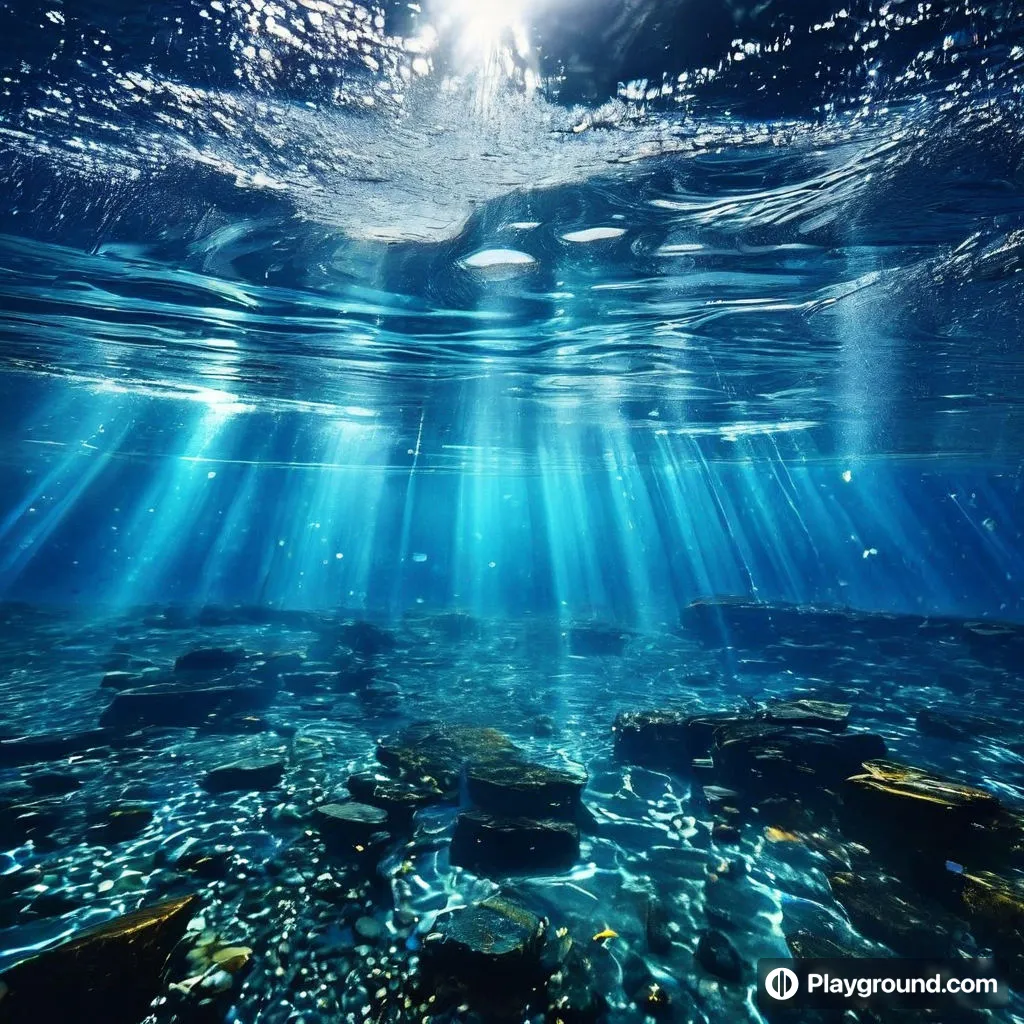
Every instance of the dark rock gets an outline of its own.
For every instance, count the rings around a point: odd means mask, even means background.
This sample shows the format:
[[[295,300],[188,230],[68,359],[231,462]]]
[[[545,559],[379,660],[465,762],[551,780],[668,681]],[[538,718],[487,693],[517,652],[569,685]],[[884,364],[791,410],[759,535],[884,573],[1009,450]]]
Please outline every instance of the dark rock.
[[[981,737],[992,737],[997,738],[1013,730],[1015,726],[1009,723],[983,716],[972,715],[932,708],[926,708],[919,711],[916,717],[916,727],[922,734],[948,740],[965,741]]]
[[[741,831],[735,826],[726,822],[716,822],[712,828],[712,837],[716,842],[732,844],[739,842],[741,838]]]
[[[27,783],[21,780],[0,783],[0,809],[29,801],[34,797],[34,791]]]
[[[351,775],[345,784],[351,796],[357,801],[379,807],[387,812],[389,821],[407,823],[416,810],[442,799],[444,795],[439,789],[424,785],[420,786],[373,772],[364,772]]]
[[[225,877],[230,867],[233,854],[233,849],[194,850],[190,850],[181,855],[172,863],[175,870],[209,880],[217,880]]]
[[[885,756],[885,742],[879,735],[868,733],[850,733],[838,734],[815,729],[785,727],[761,721],[738,723],[722,728],[716,734],[712,755],[715,766],[725,784],[734,786],[749,796],[787,794],[808,794],[837,786],[862,769],[863,762]]]
[[[837,942],[831,937],[820,935],[801,929],[786,937],[786,941],[793,958],[829,959],[834,958],[843,958],[862,955],[859,951]]]
[[[432,981],[453,983],[475,997],[505,997],[515,993],[526,1000],[543,981],[541,953],[546,927],[545,921],[518,903],[498,895],[459,911],[454,911],[438,922],[436,931],[425,937],[420,968]]]
[[[507,754],[518,750],[509,738],[496,729],[465,725],[451,725],[441,722],[431,721],[415,723],[391,739],[381,741],[377,747],[377,757],[381,763],[404,773],[414,780],[428,780],[445,790],[455,788],[463,767],[469,760],[487,760],[499,754]]]
[[[241,648],[196,648],[178,657],[173,668],[176,673],[187,673],[208,676],[231,672],[246,659],[246,651]]]
[[[101,688],[120,690],[139,686],[146,684],[146,677],[136,672],[118,670],[109,672],[103,676],[100,684]]]
[[[302,673],[306,667],[306,659],[304,655],[298,652],[284,652],[266,656],[254,666],[251,673],[255,678],[270,681],[291,673]]]
[[[657,955],[666,955],[671,951],[672,943],[669,914],[665,904],[655,896],[649,896],[646,902],[644,920],[648,950]]]
[[[264,688],[250,685],[203,685],[157,684],[151,686],[119,691],[101,717],[101,724],[114,729],[127,730],[149,725],[162,726],[197,726],[203,724],[213,714],[231,715],[264,707],[272,698],[272,694]]]
[[[134,1024],[147,1015],[149,1004],[159,993],[164,966],[172,949],[181,938],[199,900],[192,894],[127,914],[79,934],[68,941],[21,961],[1,976],[5,987],[0,1014],[5,1024],[38,1024],[42,1021],[67,1021],[71,999],[76,1021],[102,1021],[106,1024]]]
[[[775,724],[813,728],[837,732],[845,730],[850,719],[851,705],[818,700],[803,699],[773,703],[765,707],[761,713],[766,720]]]
[[[723,725],[740,720],[736,714],[728,711],[697,714],[685,711],[653,710],[619,713],[613,726],[616,753],[620,760],[652,768],[679,771],[688,771],[693,760],[708,753],[715,729]]]
[[[999,857],[1021,842],[1021,824],[1017,817],[1006,810],[994,795],[984,790],[898,763],[880,759],[865,762],[863,772],[851,776],[842,787],[843,805],[848,826],[873,839],[880,848],[924,852],[940,863],[948,859],[972,864]]]
[[[570,651],[576,655],[603,655],[622,656],[628,634],[610,625],[596,624],[578,625],[571,628],[568,635]]]
[[[830,880],[834,894],[843,907],[854,926],[864,935],[888,946],[901,956],[914,957],[946,957],[955,954],[954,937],[958,929],[957,922],[938,907],[931,907],[924,901],[914,896],[896,879],[882,875],[863,875],[851,872],[842,872],[831,876]]]
[[[46,799],[22,804],[12,804],[0,809],[0,832],[6,841],[20,842],[30,839],[37,840],[54,832],[67,818],[67,804],[59,799]]]
[[[28,917],[49,918],[63,915],[79,909],[82,905],[81,901],[65,891],[59,890],[48,890],[37,895],[28,903],[22,912]],[[4,1019],[2,1007],[0,1007],[0,1019]]]
[[[39,796],[51,796],[67,794],[81,787],[81,780],[71,772],[48,771],[50,772],[39,772],[27,777],[25,781],[34,793]]]
[[[154,818],[153,811],[144,805],[125,803],[109,807],[93,818],[95,834],[110,842],[121,842],[141,834]]]
[[[531,734],[536,737],[545,738],[554,736],[557,732],[557,726],[554,719],[550,715],[542,714],[535,717],[532,721],[530,727]]]
[[[622,984],[629,997],[646,1019],[672,1019],[674,1012],[673,1001],[668,991],[659,983],[646,964],[638,955],[628,955],[623,963],[622,974]]]
[[[107,746],[116,735],[110,729],[98,729],[74,733],[28,735],[0,740],[0,766],[14,766],[61,759],[77,754]]]
[[[498,875],[536,873],[566,869],[574,863],[579,854],[579,831],[576,825],[565,821],[499,817],[476,811],[465,811],[458,816],[450,850],[451,862],[468,868],[477,873]]]
[[[354,801],[345,801],[321,805],[314,811],[314,820],[325,842],[335,849],[353,850],[362,854],[386,835],[387,814],[383,809]]]
[[[707,929],[700,934],[695,953],[696,960],[705,970],[723,980],[730,982],[741,982],[746,972],[743,960],[727,935],[717,929]]]
[[[553,1024],[560,1021],[564,1024],[598,1024],[606,1018],[608,1011],[608,1001],[602,992],[591,961],[576,944],[567,939],[569,949],[560,952],[556,966],[549,979],[547,987],[547,1010],[545,1019]]]
[[[471,762],[466,769],[467,788],[471,800],[484,811],[509,817],[555,818],[575,820],[579,813],[582,791],[588,781],[584,768],[554,768],[530,762],[515,756],[495,756],[485,760]]]
[[[371,657],[392,649],[396,646],[395,638],[389,631],[373,623],[366,621],[356,621],[342,627],[339,633],[342,643],[358,654]]]
[[[989,872],[978,872],[964,874],[959,909],[968,919],[975,934],[993,947],[997,964],[1014,986],[1024,985],[1024,886],[1019,879],[1004,878]]]
[[[277,759],[248,758],[215,767],[208,772],[202,782],[202,787],[209,793],[223,793],[233,791],[259,791],[271,789],[279,784],[285,768],[285,761]]]

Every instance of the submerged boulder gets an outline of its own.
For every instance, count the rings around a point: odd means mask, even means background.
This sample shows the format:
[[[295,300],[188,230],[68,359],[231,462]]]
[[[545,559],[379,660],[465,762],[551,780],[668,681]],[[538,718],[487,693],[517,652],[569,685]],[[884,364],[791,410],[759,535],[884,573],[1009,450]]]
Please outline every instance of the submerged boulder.
[[[927,902],[915,896],[898,880],[881,874],[865,875],[852,872],[840,872],[830,877],[833,892],[857,930],[867,937],[884,944],[900,955],[914,957],[945,957],[954,955],[958,922],[937,906],[929,906]]]
[[[9,1024],[38,1024],[43,1021],[66,1021],[70,1017],[83,1021],[102,1021],[106,1024],[135,1024],[147,1015],[149,1005],[159,993],[163,971],[170,952],[183,935],[199,901],[195,895],[187,895],[130,913],[88,930],[63,943],[22,961],[1,975],[0,1019]]]
[[[419,785],[378,773],[368,771],[348,776],[346,787],[356,801],[381,808],[387,813],[389,822],[407,822],[418,809],[443,799],[444,793],[437,788],[427,785]]]
[[[461,990],[473,1000],[502,1000],[519,997],[520,1003],[532,998],[545,979],[541,955],[546,929],[546,922],[516,901],[497,895],[464,909],[451,912],[438,922],[437,927],[424,941],[421,960],[421,971],[428,983],[443,990],[447,985]]]
[[[581,793],[587,782],[587,773],[582,767],[568,768],[554,768],[515,757],[494,757],[486,760],[471,762],[465,770],[469,798],[484,811],[509,817],[533,817],[575,820],[581,811]]]
[[[394,737],[378,742],[377,757],[382,764],[405,774],[415,781],[425,780],[441,789],[450,790],[456,786],[463,766],[471,760],[486,760],[500,754],[509,754],[519,750],[505,734],[493,728],[428,721],[413,724]]]
[[[173,668],[176,673],[188,673],[206,675],[213,675],[231,672],[246,659],[247,655],[243,648],[200,648],[194,649],[178,657]]]
[[[579,853],[579,830],[574,823],[557,820],[501,817],[478,811],[466,811],[459,814],[450,849],[451,863],[466,867],[479,874],[490,875],[525,874],[564,870],[574,863]]]
[[[285,763],[282,759],[268,758],[247,758],[213,768],[207,773],[202,782],[202,786],[207,792],[220,793],[235,791],[259,791],[271,789],[279,784],[285,768]]]
[[[203,725],[214,713],[226,716],[267,706],[273,695],[264,688],[251,685],[185,685],[173,683],[154,685],[119,691],[101,717],[101,725],[120,730],[131,729],[152,725],[185,727]]]
[[[862,769],[863,762],[886,755],[885,743],[881,736],[870,733],[835,733],[817,729],[783,727],[764,720],[725,727],[716,733],[712,754],[714,766],[723,781],[749,796],[788,794],[799,795],[836,787]]]
[[[342,801],[322,805],[315,809],[314,819],[318,829],[326,844],[333,849],[364,853],[371,847],[388,838],[386,830],[388,816],[384,809],[355,801]]]
[[[849,824],[877,840],[879,845],[904,851],[919,851],[939,862],[950,859],[972,864],[998,855],[1020,844],[1022,833],[1020,819],[1003,807],[997,797],[985,790],[912,767],[883,759],[872,759],[865,763],[862,771],[847,778],[842,790],[844,807]]]
[[[741,716],[729,710],[696,714],[691,710],[662,710],[625,711],[618,714],[613,725],[616,755],[622,760],[647,767],[681,771],[689,770],[692,760],[708,753],[716,728],[741,720]]]
[[[775,702],[764,707],[758,715],[775,724],[822,729],[827,731],[840,732],[846,729],[851,713],[851,705],[843,703],[811,699],[797,699],[793,700]]]
[[[102,728],[80,732],[27,735],[0,740],[0,766],[15,766],[62,759],[72,755],[105,747],[117,736],[111,729]]]

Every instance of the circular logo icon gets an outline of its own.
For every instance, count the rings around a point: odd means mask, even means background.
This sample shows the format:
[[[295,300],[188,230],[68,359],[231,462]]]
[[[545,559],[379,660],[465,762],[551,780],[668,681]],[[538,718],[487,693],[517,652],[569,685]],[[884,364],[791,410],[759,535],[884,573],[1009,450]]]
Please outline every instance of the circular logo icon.
[[[766,993],[774,999],[782,1001],[792,998],[797,992],[799,988],[799,979],[796,973],[786,967],[780,967],[772,970],[765,976],[764,983]]]

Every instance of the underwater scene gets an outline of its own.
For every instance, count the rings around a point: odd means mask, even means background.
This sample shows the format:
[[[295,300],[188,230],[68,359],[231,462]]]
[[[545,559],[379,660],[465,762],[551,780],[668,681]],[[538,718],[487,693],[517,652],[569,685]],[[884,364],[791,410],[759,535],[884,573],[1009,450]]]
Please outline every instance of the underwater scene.
[[[0,1024],[626,1024],[630,1022],[1024,1022],[1024,7],[1012,0],[269,0],[0,0]],[[986,969],[1000,980],[1000,1000],[816,1006],[765,1002],[760,964],[897,959]]]

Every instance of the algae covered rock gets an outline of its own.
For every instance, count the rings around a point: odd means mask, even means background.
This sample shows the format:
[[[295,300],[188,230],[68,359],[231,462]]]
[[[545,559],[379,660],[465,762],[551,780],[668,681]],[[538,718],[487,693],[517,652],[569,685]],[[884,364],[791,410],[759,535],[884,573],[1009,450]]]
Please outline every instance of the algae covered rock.
[[[314,819],[322,837],[329,847],[363,853],[373,845],[387,838],[386,828],[388,820],[388,814],[381,808],[355,801],[341,801],[319,806],[314,813]]]
[[[587,781],[586,771],[581,767],[550,767],[516,757],[493,757],[485,760],[471,762],[466,769],[466,779],[469,796],[478,807],[489,812],[506,816],[551,817],[574,820],[580,811],[581,795]]]
[[[542,951],[547,922],[517,902],[498,894],[462,910],[454,911],[439,921],[436,930],[427,936],[423,946],[421,967],[424,977],[436,987],[455,986],[475,998],[512,997],[529,998],[543,981]]]
[[[416,781],[426,781],[443,789],[452,789],[457,784],[463,765],[472,760],[486,760],[500,754],[507,754],[518,750],[505,734],[493,728],[428,721],[413,724],[394,737],[378,742],[377,756],[381,764],[399,771]]]
[[[146,1016],[149,1005],[159,993],[164,968],[170,952],[183,935],[198,903],[198,896],[187,895],[129,913],[91,929],[16,964],[0,977],[0,1020],[6,1024],[32,1024],[70,1020],[69,1008],[73,1007],[73,1019],[108,1024],[135,1024]]]

